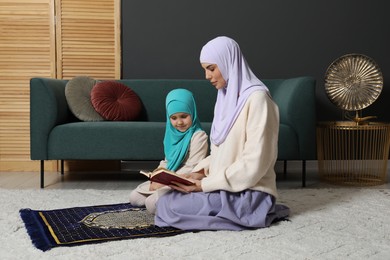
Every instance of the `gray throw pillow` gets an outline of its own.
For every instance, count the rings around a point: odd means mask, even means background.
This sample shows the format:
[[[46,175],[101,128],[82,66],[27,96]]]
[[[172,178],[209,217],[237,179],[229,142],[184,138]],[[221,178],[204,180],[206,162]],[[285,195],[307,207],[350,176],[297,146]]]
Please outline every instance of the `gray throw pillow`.
[[[98,81],[90,77],[86,76],[76,76],[69,81],[66,85],[65,92],[66,99],[70,110],[77,118],[83,121],[104,121],[104,119],[95,109],[92,104],[91,99],[91,91],[94,86]]]

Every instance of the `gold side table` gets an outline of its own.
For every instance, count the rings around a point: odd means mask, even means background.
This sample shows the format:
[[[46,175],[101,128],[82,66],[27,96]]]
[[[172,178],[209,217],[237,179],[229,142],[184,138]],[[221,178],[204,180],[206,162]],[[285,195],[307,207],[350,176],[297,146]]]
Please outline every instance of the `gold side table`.
[[[317,149],[319,173],[322,180],[337,184],[361,186],[382,184],[387,182],[387,163],[389,158],[390,140],[390,123],[371,122],[363,125],[358,125],[354,122],[350,121],[340,121],[338,122],[322,122],[317,125]]]

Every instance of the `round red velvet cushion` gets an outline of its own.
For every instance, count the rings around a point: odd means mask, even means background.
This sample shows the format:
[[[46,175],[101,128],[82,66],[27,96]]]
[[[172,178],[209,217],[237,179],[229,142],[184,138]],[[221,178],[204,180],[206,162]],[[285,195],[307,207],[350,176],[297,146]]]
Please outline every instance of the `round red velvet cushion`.
[[[136,93],[132,89],[125,85],[119,82],[115,81],[101,81],[94,85],[91,92],[91,100],[92,104],[95,109],[105,120],[118,121],[128,121],[136,119],[140,115],[142,108],[142,104],[140,99]]]

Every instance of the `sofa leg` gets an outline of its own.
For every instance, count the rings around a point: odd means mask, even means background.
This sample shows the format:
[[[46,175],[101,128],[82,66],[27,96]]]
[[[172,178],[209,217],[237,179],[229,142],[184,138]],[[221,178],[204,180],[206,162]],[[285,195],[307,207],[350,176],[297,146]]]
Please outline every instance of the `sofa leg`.
[[[41,189],[44,188],[44,160],[41,160],[40,163],[40,187]]]
[[[283,173],[284,177],[286,177],[287,169],[287,160],[284,160],[284,166],[283,170],[284,168]]]
[[[61,174],[63,177],[64,173],[64,160],[61,160]]]
[[[305,187],[306,185],[306,160],[302,160],[302,187]]]

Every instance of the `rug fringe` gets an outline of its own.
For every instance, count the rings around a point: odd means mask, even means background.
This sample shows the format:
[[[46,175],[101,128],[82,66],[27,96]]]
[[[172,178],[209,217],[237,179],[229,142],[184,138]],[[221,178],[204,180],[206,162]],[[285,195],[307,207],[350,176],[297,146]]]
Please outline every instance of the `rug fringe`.
[[[52,248],[49,241],[45,238],[45,232],[44,228],[41,223],[36,217],[33,210],[29,209],[22,209],[19,211],[21,217],[25,224],[25,226],[34,246],[39,249],[43,251],[46,251]]]

